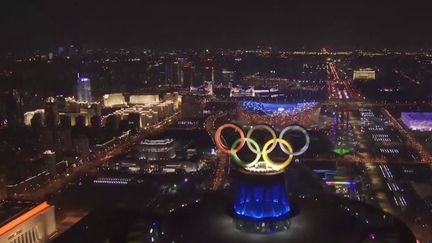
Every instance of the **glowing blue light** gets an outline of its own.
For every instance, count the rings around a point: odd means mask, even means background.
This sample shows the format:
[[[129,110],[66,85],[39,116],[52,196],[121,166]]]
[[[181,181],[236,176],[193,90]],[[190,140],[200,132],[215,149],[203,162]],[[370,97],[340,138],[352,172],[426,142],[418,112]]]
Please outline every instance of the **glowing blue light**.
[[[234,205],[234,210],[237,215],[257,219],[267,219],[276,218],[288,215],[291,210],[290,204],[288,201],[286,192],[283,184],[276,184],[264,186],[257,186],[243,183],[238,185],[236,199]]]
[[[243,108],[252,112],[270,115],[279,114],[283,113],[283,114],[287,113],[287,114],[300,112],[313,108],[316,104],[316,102],[291,103],[268,103],[253,101],[244,101],[242,104]]]

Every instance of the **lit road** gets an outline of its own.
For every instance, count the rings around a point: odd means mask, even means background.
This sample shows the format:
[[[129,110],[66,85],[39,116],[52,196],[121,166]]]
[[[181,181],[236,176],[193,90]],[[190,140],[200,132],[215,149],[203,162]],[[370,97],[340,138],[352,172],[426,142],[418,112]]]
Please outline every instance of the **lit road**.
[[[47,200],[47,197],[60,191],[63,186],[77,178],[90,173],[97,173],[97,167],[107,162],[112,158],[116,156],[127,152],[137,143],[146,137],[155,135],[165,130],[171,124],[178,119],[180,113],[177,113],[172,116],[167,118],[163,121],[153,126],[146,127],[141,132],[134,136],[129,135],[119,140],[117,144],[102,154],[96,154],[94,158],[74,168],[69,168],[69,173],[65,176],[59,176],[54,180],[47,184],[43,185],[36,190],[20,193],[13,195],[13,198],[23,200],[31,200],[38,201]]]
[[[346,79],[340,78],[339,73],[334,62],[328,60],[327,65],[327,71],[329,76],[328,85],[328,92],[330,101],[341,100],[347,101],[349,100],[353,101],[357,101],[361,100],[361,95],[353,88],[351,83]],[[365,99],[364,96],[362,99]]]
[[[215,171],[213,176],[211,189],[214,190],[218,190],[222,188],[226,181],[226,178],[228,174],[228,168],[229,164],[228,155],[224,153],[221,151],[217,151],[215,161],[216,165],[215,167]],[[216,131],[215,123],[216,119],[218,119],[227,115],[227,113],[226,112],[222,112],[211,116],[207,118],[207,119],[204,124],[204,126],[207,131],[212,138],[212,140]]]

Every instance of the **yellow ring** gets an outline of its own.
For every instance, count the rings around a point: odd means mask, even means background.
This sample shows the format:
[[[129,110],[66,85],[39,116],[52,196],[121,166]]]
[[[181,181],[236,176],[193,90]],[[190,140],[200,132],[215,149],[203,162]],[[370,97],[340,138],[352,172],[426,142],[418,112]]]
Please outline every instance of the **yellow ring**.
[[[290,144],[285,140],[280,138],[275,138],[277,139],[272,139],[266,142],[264,146],[263,145],[262,154],[263,160],[275,170],[279,171],[287,167],[291,162],[293,158],[293,150]],[[290,153],[287,159],[287,160],[284,161],[280,163],[277,163],[273,161],[269,158],[267,150],[269,146],[276,142],[277,142],[283,145],[285,145]]]

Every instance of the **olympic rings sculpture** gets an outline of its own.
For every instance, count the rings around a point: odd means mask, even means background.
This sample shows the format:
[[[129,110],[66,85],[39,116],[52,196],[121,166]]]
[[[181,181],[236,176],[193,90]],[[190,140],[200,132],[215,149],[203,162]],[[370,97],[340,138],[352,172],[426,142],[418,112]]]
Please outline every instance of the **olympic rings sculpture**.
[[[243,129],[235,124],[227,123],[218,128],[215,133],[215,142],[218,149],[225,153],[230,155],[238,165],[246,169],[256,166],[259,162],[263,162],[273,170],[278,171],[285,169],[291,162],[294,156],[298,156],[304,153],[308,148],[310,143],[310,139],[309,135],[305,129],[298,125],[291,125],[283,128],[278,137],[272,127],[265,125],[259,125],[253,126],[247,131],[246,136]],[[305,138],[305,143],[301,149],[295,152],[294,152],[290,143],[283,138],[285,134],[292,131],[297,131],[303,134]],[[251,138],[252,135],[255,130],[266,130],[271,136],[273,138],[264,143],[262,149],[257,142]],[[239,138],[233,142],[231,146],[228,146],[224,144],[222,136],[222,131],[227,128],[234,129],[234,131],[239,134]],[[239,158],[238,152],[244,147],[245,143],[251,152],[255,154],[255,158],[251,162],[246,162]],[[275,149],[278,144],[280,149],[288,156],[286,160],[277,162],[273,161],[268,155]],[[263,161],[260,161],[261,157]]]

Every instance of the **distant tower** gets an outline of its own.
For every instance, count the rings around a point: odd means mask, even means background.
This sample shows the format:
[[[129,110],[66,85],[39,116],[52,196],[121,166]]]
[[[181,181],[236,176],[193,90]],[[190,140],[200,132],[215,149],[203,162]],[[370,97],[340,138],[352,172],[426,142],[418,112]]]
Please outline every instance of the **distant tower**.
[[[173,64],[171,61],[167,60],[165,64],[165,83],[168,84],[172,84],[174,79],[174,75]]]
[[[18,91],[17,90],[13,90],[8,93],[8,94],[5,101],[5,108],[8,127],[13,128],[15,128],[23,122],[22,99]]]
[[[89,78],[85,77],[80,77],[79,72],[77,75],[77,88],[76,86],[77,94],[77,101],[82,102],[90,102],[92,101],[91,92],[91,83]]]
[[[59,114],[58,110],[57,101],[52,97],[48,97],[46,101],[45,108],[45,114],[46,126],[50,128],[58,127],[59,125]]]
[[[175,83],[179,85],[183,85],[184,83],[184,78],[183,65],[183,61],[181,59],[174,62],[175,70]]]
[[[46,150],[43,154],[45,165],[48,171],[51,175],[52,177],[56,177],[57,173],[56,166],[56,156],[55,152],[54,152],[50,150]]]

